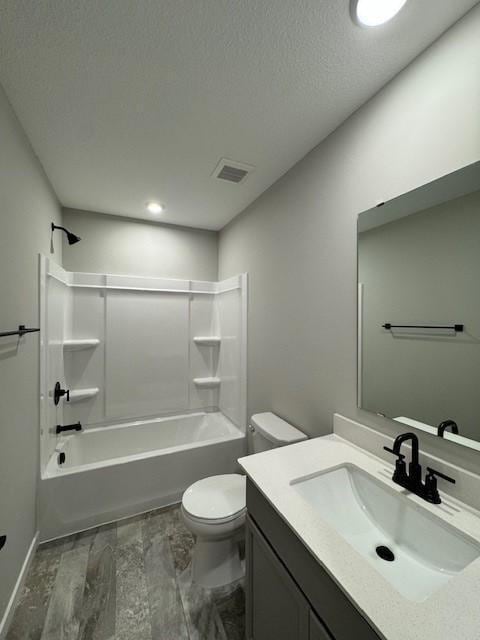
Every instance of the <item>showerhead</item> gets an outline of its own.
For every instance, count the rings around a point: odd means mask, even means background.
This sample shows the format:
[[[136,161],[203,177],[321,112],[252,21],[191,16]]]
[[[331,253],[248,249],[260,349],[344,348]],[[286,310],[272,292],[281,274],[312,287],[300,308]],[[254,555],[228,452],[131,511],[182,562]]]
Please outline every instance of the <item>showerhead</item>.
[[[69,245],[75,244],[76,243],[80,241],[81,239],[80,237],[68,231],[66,232]]]
[[[55,229],[59,229],[65,232],[69,245],[73,245],[81,240],[81,238],[73,233],[67,230],[65,227],[56,225],[53,223],[51,223],[51,226],[52,234]]]

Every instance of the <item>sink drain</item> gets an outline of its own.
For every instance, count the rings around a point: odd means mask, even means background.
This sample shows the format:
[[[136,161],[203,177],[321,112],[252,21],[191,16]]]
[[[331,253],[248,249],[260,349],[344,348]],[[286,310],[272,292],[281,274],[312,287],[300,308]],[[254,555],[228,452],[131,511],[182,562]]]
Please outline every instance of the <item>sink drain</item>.
[[[376,552],[379,557],[383,560],[388,561],[386,562],[391,562],[395,560],[395,556],[393,552],[387,547],[382,545],[376,547]]]

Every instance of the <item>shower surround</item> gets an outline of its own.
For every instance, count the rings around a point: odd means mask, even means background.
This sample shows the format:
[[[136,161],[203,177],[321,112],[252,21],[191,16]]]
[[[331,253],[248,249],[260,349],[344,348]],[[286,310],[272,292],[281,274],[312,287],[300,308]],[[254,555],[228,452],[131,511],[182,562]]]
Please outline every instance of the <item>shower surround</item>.
[[[46,540],[176,502],[191,482],[209,475],[236,471],[236,460],[246,451],[246,273],[222,282],[210,282],[67,272],[43,255],[40,259],[41,322],[40,425],[41,453],[40,512],[40,539]],[[53,391],[56,383],[69,392],[55,406]],[[56,433],[57,427],[81,422],[82,430]]]

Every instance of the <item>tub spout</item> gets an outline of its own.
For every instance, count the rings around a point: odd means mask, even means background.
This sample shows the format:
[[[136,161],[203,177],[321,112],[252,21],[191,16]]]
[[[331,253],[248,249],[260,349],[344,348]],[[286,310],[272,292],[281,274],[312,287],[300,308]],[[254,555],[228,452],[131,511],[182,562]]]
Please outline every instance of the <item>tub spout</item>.
[[[78,422],[73,424],[67,425],[56,425],[56,434],[59,434],[63,432],[72,431],[80,431],[82,430],[82,426],[80,422]]]

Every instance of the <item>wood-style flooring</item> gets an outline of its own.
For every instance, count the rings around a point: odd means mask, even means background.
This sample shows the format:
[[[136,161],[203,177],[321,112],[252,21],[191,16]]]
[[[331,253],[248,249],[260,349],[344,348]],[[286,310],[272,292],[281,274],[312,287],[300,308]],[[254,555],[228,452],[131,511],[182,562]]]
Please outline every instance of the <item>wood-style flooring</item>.
[[[149,513],[41,545],[35,555],[6,640],[244,640],[244,588],[240,583],[224,589],[206,590],[192,583],[190,576],[190,562],[194,539],[183,524],[178,507]]]

